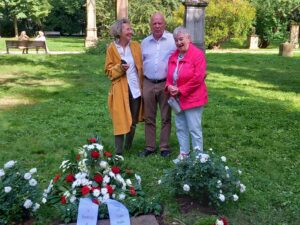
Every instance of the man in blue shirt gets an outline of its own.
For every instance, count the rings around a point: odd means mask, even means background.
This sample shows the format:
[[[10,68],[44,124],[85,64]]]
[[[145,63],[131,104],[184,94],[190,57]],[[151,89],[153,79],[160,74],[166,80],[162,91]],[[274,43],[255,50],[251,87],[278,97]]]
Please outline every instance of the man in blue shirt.
[[[174,40],[173,35],[165,30],[166,23],[164,17],[161,13],[157,12],[152,15],[150,21],[150,25],[152,33],[141,42],[143,61],[143,69],[144,73],[143,94],[145,122],[145,147],[144,151],[140,153],[140,157],[146,157],[149,155],[154,153],[156,148],[156,116],[158,109],[157,105],[159,105],[161,117],[161,124],[159,148],[161,156],[166,157],[170,155],[169,142],[171,127],[171,111],[167,102],[168,98],[164,91],[166,78],[167,74],[168,60],[171,54],[175,51],[176,47]]]

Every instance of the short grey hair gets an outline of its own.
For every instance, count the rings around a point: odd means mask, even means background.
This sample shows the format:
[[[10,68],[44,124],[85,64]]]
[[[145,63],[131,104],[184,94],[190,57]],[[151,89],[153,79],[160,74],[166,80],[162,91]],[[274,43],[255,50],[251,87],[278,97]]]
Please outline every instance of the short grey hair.
[[[114,39],[119,39],[122,32],[122,25],[125,24],[130,24],[130,21],[128,19],[124,18],[117,20],[111,27],[110,29],[110,33]]]
[[[173,37],[176,38],[178,34],[180,34],[181,32],[181,34],[190,36],[190,34],[188,30],[184,27],[182,26],[178,26],[180,27],[175,28],[173,32]]]

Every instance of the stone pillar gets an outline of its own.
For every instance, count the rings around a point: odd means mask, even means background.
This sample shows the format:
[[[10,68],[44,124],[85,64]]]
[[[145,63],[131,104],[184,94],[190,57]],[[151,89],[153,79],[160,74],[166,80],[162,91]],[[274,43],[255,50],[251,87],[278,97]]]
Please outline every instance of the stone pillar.
[[[97,40],[97,36],[96,19],[96,7],[95,0],[86,0],[86,5],[87,21],[86,36],[85,43],[85,47],[91,47],[96,45]]]
[[[279,55],[281,56],[288,57],[292,57],[293,55],[293,53],[294,45],[290,43],[283,43],[279,45]]]
[[[249,36],[248,39],[248,48],[251,49],[258,49],[259,40],[259,36],[254,34],[254,35]]]
[[[290,29],[290,43],[294,45],[294,48],[299,48],[299,24],[291,24]]]
[[[128,0],[117,0],[116,3],[116,15],[117,19],[128,18]]]
[[[204,51],[205,51],[205,38],[204,40],[205,34],[205,8],[208,4],[208,3],[202,0],[194,1],[190,1],[186,0],[183,4],[185,6],[184,21],[184,25],[187,29],[190,32],[192,41],[196,46]]]

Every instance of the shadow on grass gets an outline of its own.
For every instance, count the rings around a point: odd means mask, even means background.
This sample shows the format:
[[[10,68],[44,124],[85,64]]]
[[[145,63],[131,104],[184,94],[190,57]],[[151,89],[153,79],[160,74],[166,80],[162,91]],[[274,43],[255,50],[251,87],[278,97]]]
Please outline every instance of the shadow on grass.
[[[233,54],[226,54],[207,54],[208,64],[208,72],[220,73],[226,76],[237,77],[244,79],[254,80],[254,81],[267,83],[273,85],[272,89],[280,90],[286,92],[291,92],[300,93],[300,68],[299,57],[288,58],[282,57],[275,55],[265,54]]]

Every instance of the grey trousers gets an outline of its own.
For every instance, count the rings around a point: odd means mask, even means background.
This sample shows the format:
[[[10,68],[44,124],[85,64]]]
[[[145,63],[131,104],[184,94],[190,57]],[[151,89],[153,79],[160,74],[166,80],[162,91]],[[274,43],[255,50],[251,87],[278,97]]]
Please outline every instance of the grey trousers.
[[[123,145],[125,150],[129,150],[131,148],[133,140],[135,133],[136,125],[138,121],[139,112],[141,101],[141,97],[139,97],[135,99],[133,99],[130,89],[129,90],[129,100],[130,108],[132,119],[132,124],[129,133],[126,134],[126,135],[115,135],[115,150],[116,154],[122,154],[123,150]],[[125,145],[122,143],[124,143],[124,136],[125,136]]]

